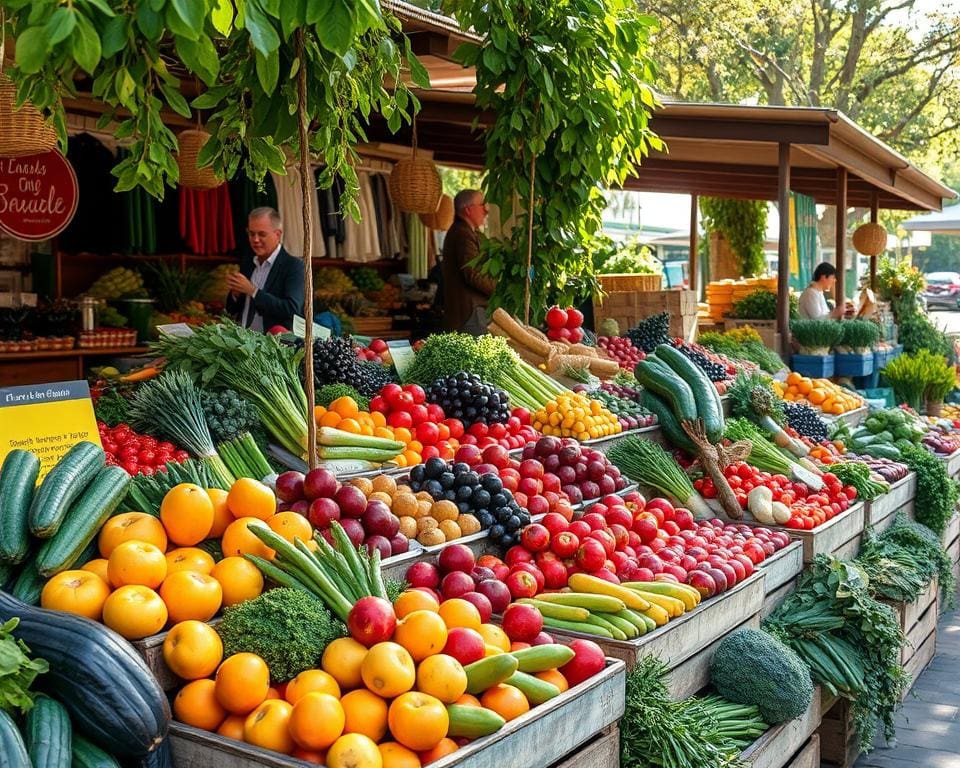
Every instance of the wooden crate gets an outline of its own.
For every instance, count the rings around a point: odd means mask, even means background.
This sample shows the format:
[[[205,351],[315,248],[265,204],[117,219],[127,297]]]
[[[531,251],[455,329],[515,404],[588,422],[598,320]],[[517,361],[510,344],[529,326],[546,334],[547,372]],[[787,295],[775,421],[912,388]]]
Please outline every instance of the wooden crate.
[[[387,332],[392,329],[393,321],[392,317],[351,317],[350,319],[355,333],[367,336],[375,336],[381,333]]]
[[[855,763],[860,753],[860,740],[854,730],[849,701],[841,698],[824,710],[820,726],[817,731],[820,743],[820,759],[822,764],[847,768]]]
[[[911,472],[904,478],[891,485],[889,492],[880,496],[874,500],[865,502],[865,525],[872,526],[876,534],[888,529],[893,523],[897,512],[903,511],[908,514],[912,513],[916,491],[917,478],[915,473]]]
[[[620,768],[620,733],[617,725],[613,725],[578,749],[574,754],[568,756],[551,768]]]
[[[559,642],[569,642],[576,638],[588,638],[598,643],[608,656],[624,661],[629,669],[644,655],[652,654],[659,657],[671,670],[759,612],[764,596],[764,573],[758,571],[728,592],[703,602],[696,609],[637,639],[624,641],[609,639],[562,630],[552,630],[551,634]]]
[[[947,473],[952,477],[956,476],[960,471],[960,450],[958,450],[946,457],[940,457],[940,460],[946,464]]]
[[[813,734],[804,746],[783,768],[819,768],[821,760],[820,743],[819,735]]]
[[[604,671],[508,723],[498,732],[471,742],[454,753],[431,764],[436,768],[548,768],[569,756],[583,744],[618,721],[624,712],[625,665],[609,658]],[[310,764],[299,760],[175,722],[171,724],[170,736],[174,768],[307,768]]]
[[[922,671],[933,657],[935,652],[940,590],[936,576],[917,599],[908,603],[884,601],[894,609],[899,619],[901,630],[906,638],[901,653],[900,664],[910,676],[910,680],[904,692],[905,697]]]
[[[767,526],[774,529],[786,531],[792,538],[803,542],[803,563],[811,563],[817,554],[829,554],[841,559],[852,559],[859,551],[864,525],[865,512],[863,503],[858,503],[816,528],[808,531],[772,526]]]
[[[946,551],[950,557],[954,565],[953,572],[955,580],[960,584],[960,515],[956,514],[947,525],[942,536],[942,540]],[[940,604],[941,611],[946,608],[945,604]]]
[[[678,700],[689,698],[708,686],[710,681],[709,666],[716,649],[729,633],[726,633],[692,656],[685,661],[676,666],[665,675],[664,680],[671,698]],[[729,631],[731,632],[744,628],[759,629],[761,618],[759,614],[754,614],[741,624]]]
[[[820,692],[817,686],[809,708],[799,717],[773,727],[741,753],[740,758],[744,765],[753,768],[784,768],[792,762],[793,757],[801,751],[819,726],[821,721],[820,704]]]
[[[594,301],[594,327],[598,327],[603,320],[610,318],[616,320],[622,331],[634,326],[640,320],[664,312],[670,313],[670,334],[690,340],[696,337],[697,319],[697,304],[695,292],[684,290],[666,290],[662,291],[637,291],[610,293],[601,299]]]
[[[788,546],[761,563],[759,567],[765,574],[765,595],[760,614],[762,619],[768,617],[776,608],[796,587],[804,567],[803,556],[803,544],[799,541],[792,541]]]
[[[724,322],[724,329],[728,331],[732,330],[745,326],[749,326],[758,332],[765,346],[779,353],[781,346],[781,334],[776,331],[776,320],[742,319],[727,318]]]

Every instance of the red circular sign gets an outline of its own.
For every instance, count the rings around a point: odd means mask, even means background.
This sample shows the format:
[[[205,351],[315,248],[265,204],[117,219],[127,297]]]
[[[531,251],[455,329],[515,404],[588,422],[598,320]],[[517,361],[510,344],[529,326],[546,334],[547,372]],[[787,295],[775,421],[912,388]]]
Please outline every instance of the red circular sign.
[[[46,240],[63,231],[71,221],[77,209],[78,197],[78,186],[75,173],[69,162],[57,151],[49,151],[45,153],[16,158],[0,158],[0,229],[18,239],[30,241]]]

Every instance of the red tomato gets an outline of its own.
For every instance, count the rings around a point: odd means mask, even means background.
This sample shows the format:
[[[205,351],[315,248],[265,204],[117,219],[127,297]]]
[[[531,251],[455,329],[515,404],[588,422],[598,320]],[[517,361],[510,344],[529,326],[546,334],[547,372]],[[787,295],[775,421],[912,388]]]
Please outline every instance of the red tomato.
[[[156,460],[156,454],[153,450],[147,449],[143,449],[137,454],[138,462],[142,465],[153,465]]]
[[[450,437],[459,440],[464,436],[464,427],[461,421],[458,419],[451,418],[444,422],[450,430]]]
[[[739,477],[745,480],[753,479],[755,473],[754,469],[745,463],[740,465],[738,469],[738,473]]]
[[[173,459],[177,462],[181,462],[185,461],[190,457],[188,452],[183,450],[179,450],[174,453]]]
[[[846,486],[842,489],[846,497],[851,500],[855,499],[858,495],[857,490],[854,486]]]
[[[417,440],[425,446],[434,446],[440,440],[440,433],[436,424],[428,421],[417,424],[416,431]]]
[[[741,478],[737,475],[733,475],[727,478],[727,479],[731,489],[736,489],[741,487],[742,483]]]
[[[387,417],[387,422],[390,427],[397,428],[411,428],[413,425],[413,418],[409,412],[402,410],[398,410],[390,413]]]
[[[388,413],[390,409],[386,399],[382,396],[378,395],[371,399],[369,405],[370,412]]]

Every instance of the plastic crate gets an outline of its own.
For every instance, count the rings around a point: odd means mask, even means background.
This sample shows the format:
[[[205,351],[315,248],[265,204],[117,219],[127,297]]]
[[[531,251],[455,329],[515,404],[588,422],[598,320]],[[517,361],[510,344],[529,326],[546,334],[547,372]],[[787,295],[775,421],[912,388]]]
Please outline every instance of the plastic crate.
[[[896,405],[893,388],[869,388],[860,392],[867,400],[874,401],[882,401],[885,408],[892,408]]]
[[[804,376],[812,378],[829,378],[835,375],[835,355],[824,355],[826,356],[794,354],[791,358],[791,369],[796,372]]]
[[[836,376],[851,377],[861,377],[871,375],[874,369],[874,352],[868,352],[861,354],[836,354],[834,367]]]

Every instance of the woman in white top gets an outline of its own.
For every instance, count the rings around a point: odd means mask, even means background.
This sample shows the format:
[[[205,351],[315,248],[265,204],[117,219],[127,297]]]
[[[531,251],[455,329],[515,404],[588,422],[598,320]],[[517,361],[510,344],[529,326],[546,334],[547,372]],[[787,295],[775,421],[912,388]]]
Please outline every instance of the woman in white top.
[[[814,272],[813,280],[800,296],[798,309],[800,317],[807,319],[840,319],[844,313],[844,303],[838,302],[836,307],[831,311],[826,301],[825,293],[832,290],[836,282],[836,268],[831,264],[824,262],[817,266]]]

